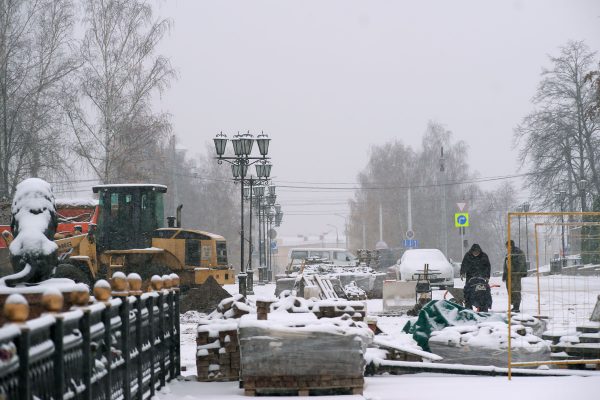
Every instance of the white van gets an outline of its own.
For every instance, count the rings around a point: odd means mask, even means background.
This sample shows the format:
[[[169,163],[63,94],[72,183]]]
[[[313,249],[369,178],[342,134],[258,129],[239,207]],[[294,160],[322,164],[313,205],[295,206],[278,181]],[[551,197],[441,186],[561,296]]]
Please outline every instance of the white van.
[[[346,266],[356,266],[357,262],[357,258],[346,249],[340,248],[294,248],[289,251],[288,264],[294,263],[295,264],[300,262],[308,258],[320,258],[335,265]]]

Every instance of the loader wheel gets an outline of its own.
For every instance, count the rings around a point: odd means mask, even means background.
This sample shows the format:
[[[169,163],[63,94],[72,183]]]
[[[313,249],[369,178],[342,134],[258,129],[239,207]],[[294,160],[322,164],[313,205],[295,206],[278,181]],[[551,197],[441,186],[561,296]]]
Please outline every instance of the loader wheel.
[[[79,268],[71,264],[60,264],[55,268],[54,278],[67,278],[72,280],[78,283],[84,283],[90,288],[92,287],[92,283],[90,277],[86,272]]]

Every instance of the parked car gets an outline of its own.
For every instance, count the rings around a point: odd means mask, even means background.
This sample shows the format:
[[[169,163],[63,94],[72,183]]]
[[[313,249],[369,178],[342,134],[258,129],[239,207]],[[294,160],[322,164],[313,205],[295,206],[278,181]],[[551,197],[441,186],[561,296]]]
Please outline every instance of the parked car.
[[[449,287],[454,287],[454,269],[452,265],[440,250],[436,249],[412,249],[404,252],[401,258],[394,267],[399,271],[400,279],[407,281],[413,281],[418,280],[418,274],[423,274],[425,264],[429,264],[429,279],[433,287],[437,286],[441,289],[445,289]]]
[[[340,266],[356,266],[358,261],[356,257],[346,249],[340,248],[309,248],[305,247],[303,248],[294,248],[290,250],[289,255],[288,263],[294,263],[298,261],[309,259],[320,259],[325,262]]]

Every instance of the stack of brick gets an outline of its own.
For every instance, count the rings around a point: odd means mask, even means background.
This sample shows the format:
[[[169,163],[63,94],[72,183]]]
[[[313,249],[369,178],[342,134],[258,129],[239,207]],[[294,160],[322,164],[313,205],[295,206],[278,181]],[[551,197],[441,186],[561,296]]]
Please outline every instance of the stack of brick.
[[[271,304],[275,302],[275,300],[265,299],[257,299],[256,301],[256,305],[257,319],[260,320],[266,320],[269,318],[267,317],[270,310]]]
[[[316,303],[312,310],[318,318],[334,318],[339,317],[345,314],[349,315],[354,321],[364,321],[366,310],[364,303],[357,301],[351,301],[339,300],[335,301],[331,300],[324,300]]]
[[[240,353],[237,327],[237,323],[233,322],[214,322],[208,325],[200,325],[198,329],[196,342],[197,344],[197,362],[196,360],[198,381],[234,381],[239,380],[240,370]]]

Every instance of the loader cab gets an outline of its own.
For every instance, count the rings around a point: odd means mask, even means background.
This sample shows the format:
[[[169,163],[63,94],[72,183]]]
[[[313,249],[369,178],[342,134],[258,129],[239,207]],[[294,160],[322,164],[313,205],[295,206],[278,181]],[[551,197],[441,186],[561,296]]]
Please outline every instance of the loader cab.
[[[153,231],[163,227],[164,215],[163,197],[167,190],[166,186],[154,184],[109,184],[93,186],[93,192],[99,195],[99,208],[97,238],[97,246],[99,251],[110,250],[139,249],[151,247],[152,235]]]

